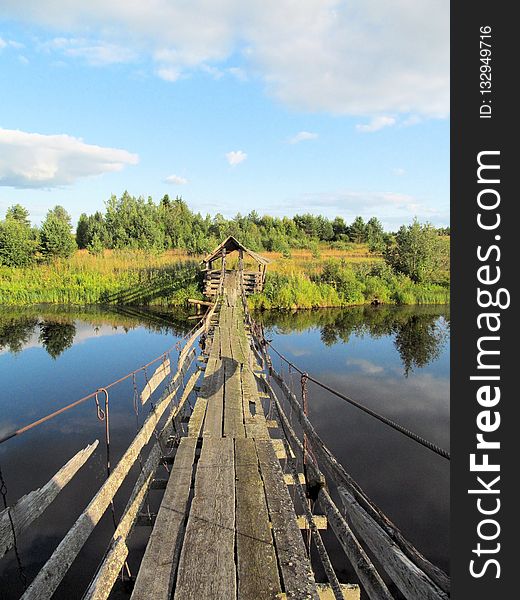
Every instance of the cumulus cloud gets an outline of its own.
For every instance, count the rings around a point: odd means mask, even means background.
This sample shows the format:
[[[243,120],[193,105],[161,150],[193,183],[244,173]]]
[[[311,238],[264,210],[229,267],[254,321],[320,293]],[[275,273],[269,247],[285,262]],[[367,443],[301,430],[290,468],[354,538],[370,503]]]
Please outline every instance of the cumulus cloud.
[[[165,182],[170,184],[181,185],[189,183],[187,182],[189,181],[185,178],[177,175],[171,175],[165,178]]]
[[[392,126],[396,124],[396,119],[392,117],[384,116],[377,116],[372,119],[368,124],[360,124],[356,125],[356,131],[364,133],[370,133],[375,132],[384,128]]]
[[[243,150],[240,150],[236,151],[231,151],[227,153],[226,154],[226,158],[229,164],[233,167],[239,164],[247,159],[247,154],[242,151]]]
[[[409,114],[430,117],[445,117],[449,110],[449,0],[396,0],[390,3],[385,0],[353,0],[347,3],[340,0],[251,0],[247,2],[236,0],[178,2],[155,0],[151,10],[149,4],[122,0],[91,0],[87,3],[76,0],[2,0],[3,16],[70,31],[99,31],[105,42],[134,50],[144,56],[151,56],[158,75],[173,81],[172,73],[181,73],[205,64],[215,66],[238,59],[248,76],[259,77],[272,95],[288,105],[306,111],[322,111],[350,115]]]
[[[318,134],[305,131],[301,131],[291,138],[289,139],[289,143],[291,144],[295,144],[299,143],[303,141],[312,140],[318,138]]]
[[[87,144],[81,139],[64,134],[56,135],[47,135],[0,128],[0,186],[8,186],[18,188],[50,188],[74,183],[77,179],[121,170],[125,165],[136,165],[139,157],[125,150]]]

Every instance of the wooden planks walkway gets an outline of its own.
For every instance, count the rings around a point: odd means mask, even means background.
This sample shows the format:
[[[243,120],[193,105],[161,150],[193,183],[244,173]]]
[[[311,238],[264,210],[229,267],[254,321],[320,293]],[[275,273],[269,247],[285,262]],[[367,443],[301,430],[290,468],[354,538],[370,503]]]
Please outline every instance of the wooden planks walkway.
[[[253,370],[258,366],[251,350],[244,323],[244,314],[237,288],[236,273],[227,274],[217,323],[208,341],[210,349],[203,381],[188,427],[188,437],[182,439],[176,454],[164,497],[136,582],[132,599],[148,598],[194,600],[265,600],[279,598],[318,599],[318,591],[283,473],[271,441]],[[200,447],[200,457],[196,453],[197,443]],[[188,483],[194,485],[191,496]]]

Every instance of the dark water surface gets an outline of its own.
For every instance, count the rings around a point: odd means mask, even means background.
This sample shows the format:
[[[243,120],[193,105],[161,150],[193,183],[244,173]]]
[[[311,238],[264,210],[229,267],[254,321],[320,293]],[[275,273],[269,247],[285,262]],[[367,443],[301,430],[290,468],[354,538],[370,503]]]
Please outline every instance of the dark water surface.
[[[440,307],[384,308],[307,311],[294,314],[265,313],[258,316],[274,346],[303,369],[330,385],[449,450],[449,311]],[[193,325],[182,315],[137,311],[74,310],[42,307],[20,311],[0,309],[0,437],[108,383],[161,354],[183,336]],[[447,571],[448,567],[449,491],[449,463],[339,399],[309,383],[309,414],[321,437],[356,480],[425,555]],[[19,541],[19,552],[27,578],[31,580],[91,498],[106,476],[103,441],[104,424],[97,420],[95,405],[92,400],[29,432],[0,445],[0,464],[6,483],[9,504],[14,503],[20,496],[45,484],[70,457],[95,439],[100,439],[100,447],[44,514]],[[114,529],[108,511],[55,596],[59,598],[80,598]],[[137,431],[131,379],[110,390],[111,456],[114,465]],[[17,598],[23,589],[13,551],[0,560],[0,598]],[[137,473],[137,466],[115,500],[116,515],[120,515]],[[132,548],[142,552],[148,528],[138,528]],[[140,390],[145,381],[142,373],[137,381]],[[293,373],[293,384],[297,390],[300,381]],[[339,565],[340,553],[333,553],[334,562]],[[139,416],[141,424],[149,409]],[[347,568],[344,575],[353,579]],[[174,368],[176,351],[171,357]]]
[[[429,307],[371,307],[298,313],[293,315],[270,313],[261,317],[274,347],[300,368],[335,389],[449,451],[449,308]],[[449,568],[449,462],[309,381],[309,417],[320,436],[339,461],[412,543],[430,560],[448,572]],[[294,392],[300,390],[300,377],[296,372],[292,374],[279,358],[273,355],[274,368],[284,370],[284,378],[292,377]],[[346,568],[347,577],[352,581],[352,573]]]

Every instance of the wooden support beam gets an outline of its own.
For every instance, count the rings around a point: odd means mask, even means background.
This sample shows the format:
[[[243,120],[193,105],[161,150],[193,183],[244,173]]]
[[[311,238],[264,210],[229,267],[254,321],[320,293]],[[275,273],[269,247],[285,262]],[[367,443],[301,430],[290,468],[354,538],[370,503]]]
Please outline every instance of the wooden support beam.
[[[142,449],[148,442],[160,419],[170,404],[176,391],[171,391],[156,405],[154,411],[150,413],[140,430],[108,478],[95,495],[86,508],[68,532],[22,596],[23,600],[38,600],[51,597],[92,532],[110,504],[115,494],[123,482]]]
[[[14,546],[13,532],[9,516],[11,517],[17,537],[25,531],[46,509],[53,501],[62,489],[67,485],[96,449],[98,445],[98,439],[91,444],[81,450],[64,465],[43,487],[33,491],[22,497],[12,506],[0,512],[0,558]]]
[[[443,592],[446,597],[449,595],[450,579],[444,572],[429,561],[405,538],[399,530],[377,506],[373,504],[359,486],[336,459],[320,438],[302,409],[299,403],[280,375],[271,366],[271,374],[288,400],[296,414],[302,428],[308,439],[317,458],[323,465],[336,485],[345,487],[355,498],[375,523],[384,530],[410,560]]]
[[[345,511],[357,532],[371,550],[376,555],[382,566],[405,597],[410,600],[415,600],[419,598],[426,600],[448,600],[449,596],[437,587],[425,573],[418,568],[402,551],[385,532],[385,531],[376,524],[363,509],[348,490],[340,486],[338,492],[345,507]]]

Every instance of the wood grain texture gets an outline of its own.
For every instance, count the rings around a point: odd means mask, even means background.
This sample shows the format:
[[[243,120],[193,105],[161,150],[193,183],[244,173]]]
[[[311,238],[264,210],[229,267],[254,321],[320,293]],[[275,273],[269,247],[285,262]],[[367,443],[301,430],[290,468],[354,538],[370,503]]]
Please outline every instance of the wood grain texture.
[[[265,487],[267,502],[278,559],[287,598],[318,600],[318,596],[312,568],[306,553],[305,545],[297,523],[293,504],[284,481],[283,473],[271,442],[267,440],[255,440],[259,460],[260,470]]]
[[[144,555],[131,598],[135,600],[144,600],[151,598],[158,600],[168,600],[171,594],[181,546],[191,484],[197,439],[193,438],[182,438],[176,454],[173,466],[164,496]]]
[[[235,524],[235,487],[234,444],[232,438],[205,438],[203,444],[200,459],[197,466],[194,497],[192,503],[182,549],[174,598],[178,600],[205,598],[216,600],[228,600],[236,597],[236,572],[234,556]]]
[[[242,600],[266,600],[275,598],[277,593],[282,591],[278,572],[277,561],[270,525],[263,484],[260,474],[255,444],[253,439],[235,439],[236,471],[236,530],[238,585],[238,597]]]

